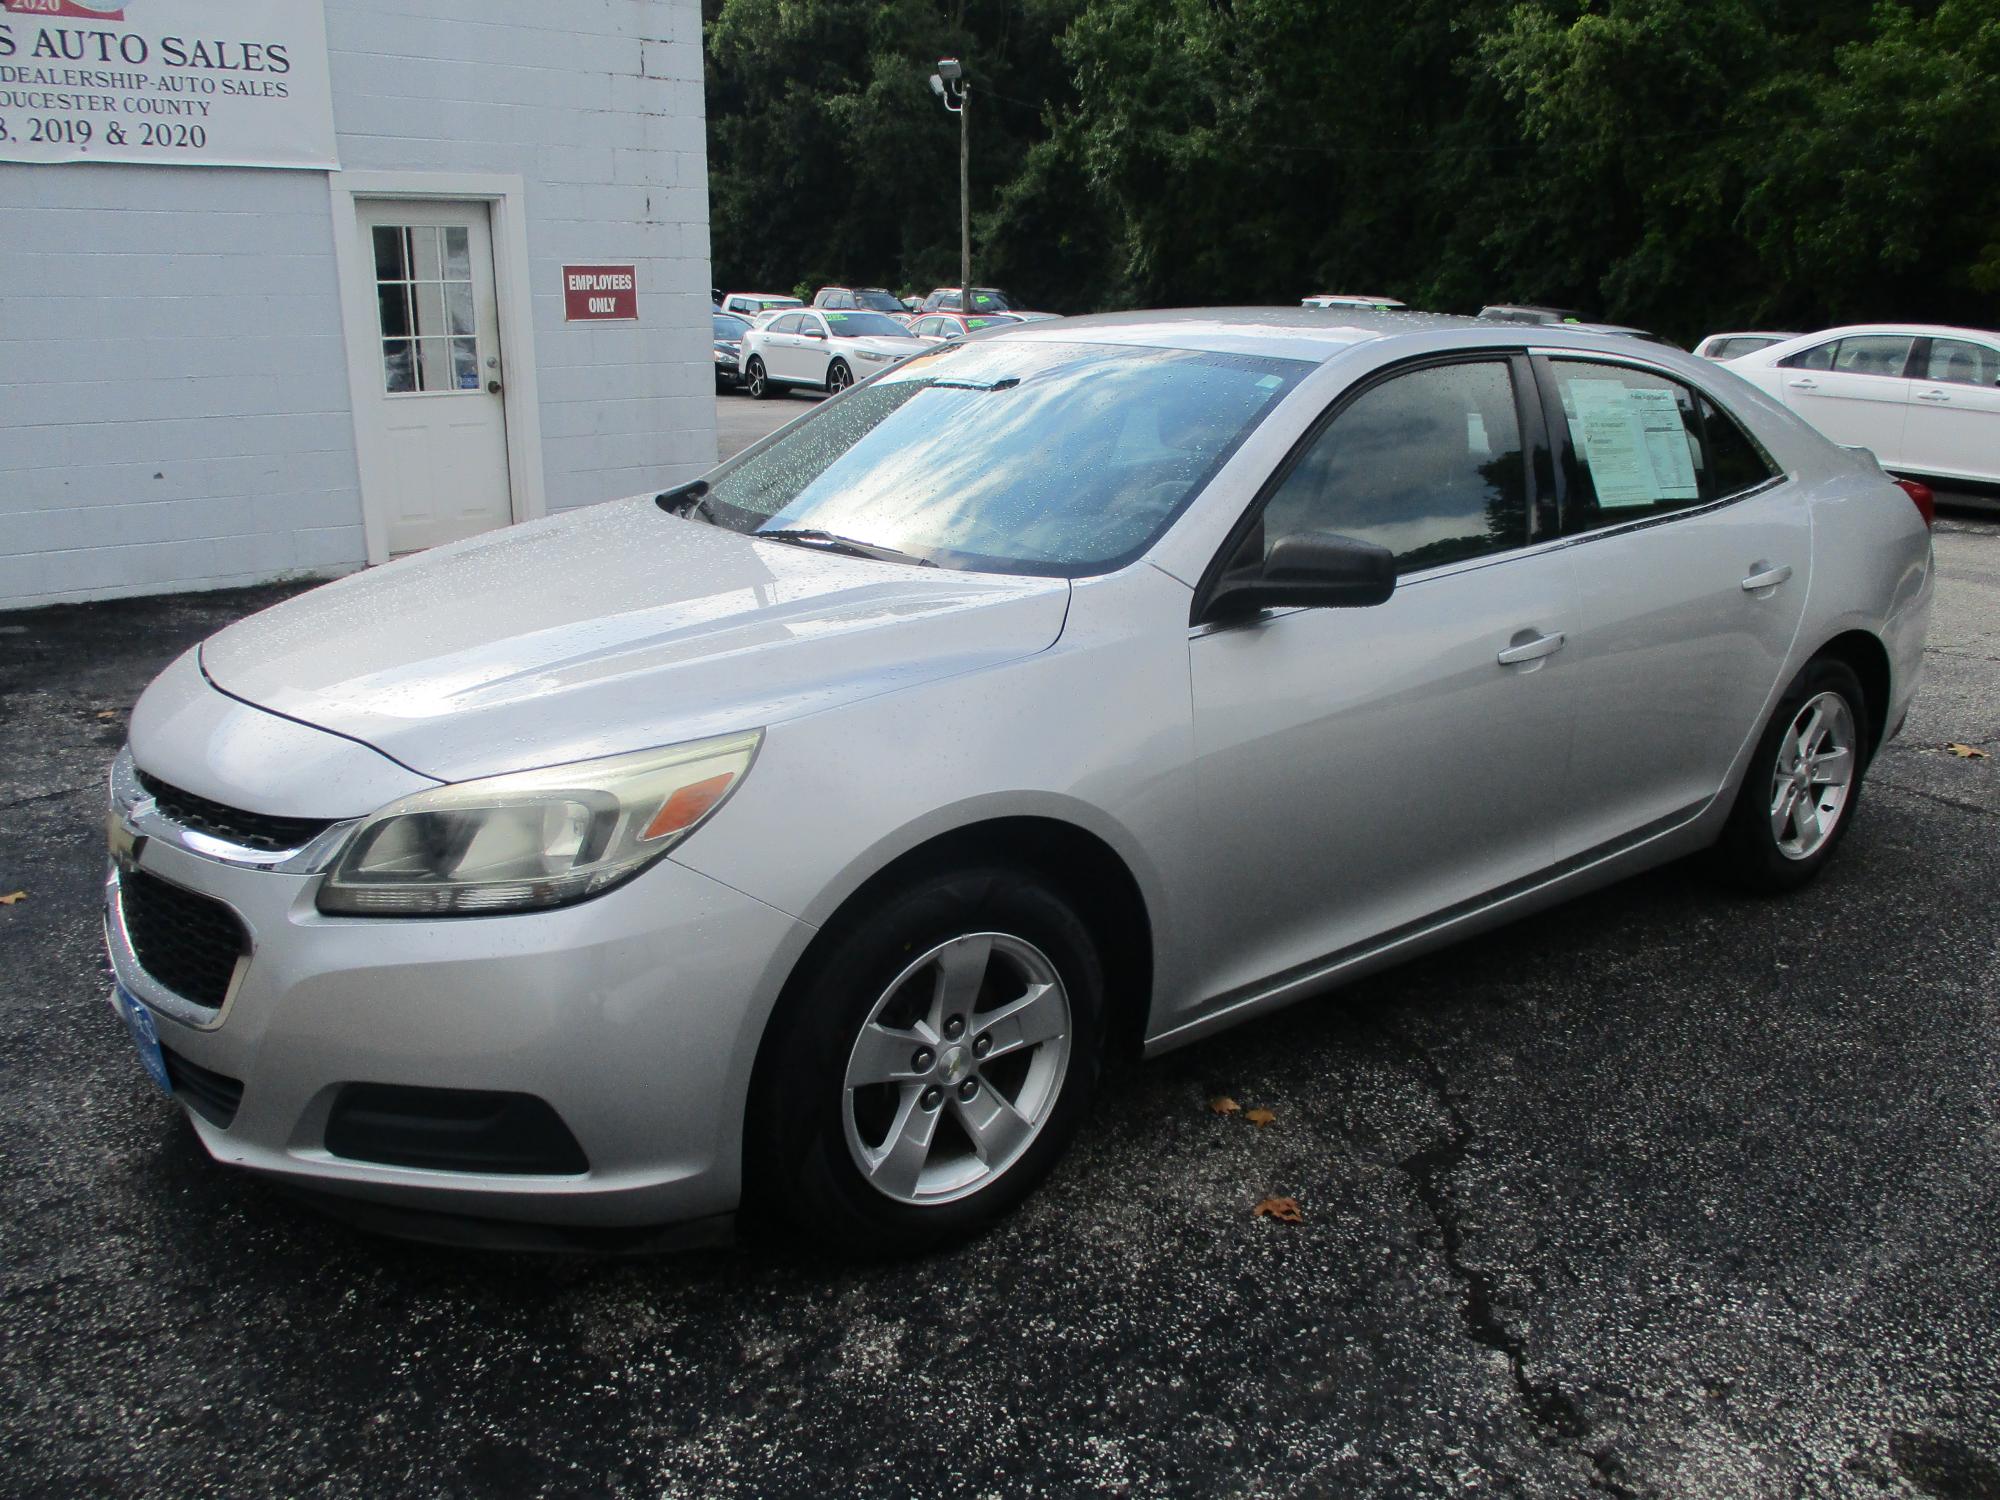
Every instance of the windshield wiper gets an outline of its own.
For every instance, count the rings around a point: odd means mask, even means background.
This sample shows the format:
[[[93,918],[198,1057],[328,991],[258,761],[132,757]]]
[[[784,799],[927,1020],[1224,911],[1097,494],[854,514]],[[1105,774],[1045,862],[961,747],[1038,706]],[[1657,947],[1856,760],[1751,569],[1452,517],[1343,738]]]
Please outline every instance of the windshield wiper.
[[[819,529],[803,528],[788,528],[750,533],[755,538],[808,546],[827,551],[876,560],[897,562],[926,567],[938,566],[932,559],[919,557],[884,545],[864,542]]]
[[[698,479],[661,492],[655,496],[655,503],[665,512],[686,519],[698,518],[713,521],[706,513],[707,497],[710,487],[706,480]]]

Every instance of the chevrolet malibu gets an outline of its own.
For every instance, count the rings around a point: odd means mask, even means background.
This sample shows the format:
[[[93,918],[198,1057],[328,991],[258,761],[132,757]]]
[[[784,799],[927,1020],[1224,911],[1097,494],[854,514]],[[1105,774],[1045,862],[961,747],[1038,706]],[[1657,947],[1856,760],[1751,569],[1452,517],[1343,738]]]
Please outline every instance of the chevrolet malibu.
[[[967,1235],[1028,1193],[1082,1128],[1107,1059],[1163,1051],[1649,866],[1697,853],[1742,886],[1782,893],[1815,877],[1853,823],[1867,765],[1909,708],[1933,591],[1927,516],[1868,456],[1839,449],[1722,366],[1614,335],[1394,313],[1211,309],[1033,324],[921,355],[839,395],[693,484],[468,540],[313,591],[229,627],[176,660],[144,694],[112,774],[106,925],[118,1012],[212,1156],[417,1233],[711,1236],[740,1214],[791,1221],[843,1252],[901,1252]]]

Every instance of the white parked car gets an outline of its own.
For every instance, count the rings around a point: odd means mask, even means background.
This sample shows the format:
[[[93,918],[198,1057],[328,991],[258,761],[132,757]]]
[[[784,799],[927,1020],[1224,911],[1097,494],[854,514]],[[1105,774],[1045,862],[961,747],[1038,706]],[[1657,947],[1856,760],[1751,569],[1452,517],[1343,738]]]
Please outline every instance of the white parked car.
[[[1837,443],[1870,449],[1885,469],[1946,480],[2000,483],[2000,332],[1915,324],[1871,324],[1834,328],[1798,337],[1730,361],[1730,369],[1778,399]]]
[[[1731,360],[1800,336],[1793,332],[1757,331],[1734,331],[1709,335],[1699,342],[1692,351],[1698,356],[1718,361]]]
[[[730,293],[722,299],[720,310],[748,318],[753,318],[762,313],[778,309],[797,308],[805,305],[802,299],[789,295],[758,293]]]
[[[1377,311],[1407,311],[1407,304],[1398,299],[1357,294],[1328,294],[1310,296],[1301,300],[1300,306],[1308,308]]]
[[[780,315],[766,325],[753,328],[744,341],[744,378],[751,397],[761,400],[792,386],[811,386],[835,393],[929,346],[898,321],[880,312],[809,309]]]

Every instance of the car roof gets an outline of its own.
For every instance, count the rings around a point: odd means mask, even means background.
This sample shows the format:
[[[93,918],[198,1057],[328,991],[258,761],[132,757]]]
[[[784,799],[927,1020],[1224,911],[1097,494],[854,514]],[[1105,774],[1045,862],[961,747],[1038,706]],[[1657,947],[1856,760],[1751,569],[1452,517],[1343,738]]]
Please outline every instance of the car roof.
[[[1906,322],[1846,325],[1822,329],[1811,333],[1788,336],[1796,339],[1828,340],[1841,337],[1867,335],[1907,335],[1912,337],[1971,338],[1986,340],[2000,339],[2000,331],[1943,325]]]

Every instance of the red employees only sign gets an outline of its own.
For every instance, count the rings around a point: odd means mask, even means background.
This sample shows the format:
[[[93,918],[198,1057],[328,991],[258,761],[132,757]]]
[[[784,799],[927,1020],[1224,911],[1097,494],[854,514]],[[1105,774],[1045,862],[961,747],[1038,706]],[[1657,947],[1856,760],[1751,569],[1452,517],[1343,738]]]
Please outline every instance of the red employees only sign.
[[[636,320],[638,316],[635,267],[631,264],[563,267],[566,321]]]

